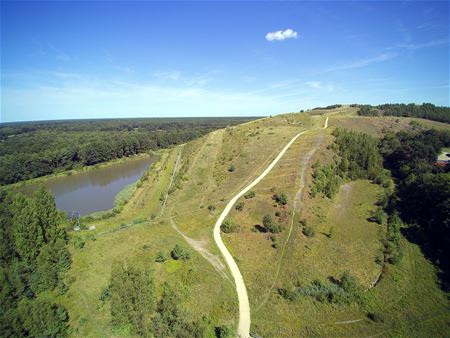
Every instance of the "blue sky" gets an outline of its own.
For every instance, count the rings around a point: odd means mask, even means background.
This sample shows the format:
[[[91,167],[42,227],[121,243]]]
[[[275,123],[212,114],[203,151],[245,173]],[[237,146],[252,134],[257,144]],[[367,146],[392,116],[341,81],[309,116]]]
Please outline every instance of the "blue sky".
[[[124,117],[270,115],[337,103],[431,102],[438,105],[449,105],[449,1],[392,1],[270,2],[119,2],[9,2],[1,1],[1,122],[50,119]]]

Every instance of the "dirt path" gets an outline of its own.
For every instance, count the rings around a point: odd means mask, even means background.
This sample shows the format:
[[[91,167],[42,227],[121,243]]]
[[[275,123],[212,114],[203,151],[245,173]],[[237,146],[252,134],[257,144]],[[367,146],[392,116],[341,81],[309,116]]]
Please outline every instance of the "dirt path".
[[[279,276],[286,247],[290,239],[292,231],[297,208],[305,185],[305,173],[308,166],[309,161],[320,146],[324,142],[324,137],[322,133],[313,145],[310,151],[301,159],[300,164],[300,168],[298,189],[295,195],[293,204],[292,208],[292,212],[288,234],[287,238],[284,242],[278,263],[276,273],[272,284],[266,295],[255,311],[260,310],[265,304],[269,298],[274,287],[275,287],[278,277]]]
[[[167,201],[170,189],[172,185],[176,172],[179,162],[181,155],[182,150],[182,146],[181,145],[178,155],[173,171],[166,194],[162,207],[160,215],[161,216],[163,215]]]
[[[204,247],[204,241],[195,240],[189,237],[182,232],[177,226],[174,220],[171,218],[171,224],[175,231],[183,237],[187,243],[211,264],[220,275],[231,282],[230,278],[227,274],[226,268],[222,262],[219,257],[213,254]]]
[[[246,287],[239,269],[231,254],[226,247],[222,240],[221,236],[220,227],[223,222],[237,200],[262,180],[272,169],[281,158],[287,150],[297,138],[307,131],[303,131],[295,136],[281,151],[278,155],[264,171],[264,172],[232,198],[226,206],[217,220],[215,224],[213,233],[214,235],[214,239],[228,266],[234,279],[239,302],[239,321],[237,333],[240,338],[248,338],[250,335],[250,307]]]

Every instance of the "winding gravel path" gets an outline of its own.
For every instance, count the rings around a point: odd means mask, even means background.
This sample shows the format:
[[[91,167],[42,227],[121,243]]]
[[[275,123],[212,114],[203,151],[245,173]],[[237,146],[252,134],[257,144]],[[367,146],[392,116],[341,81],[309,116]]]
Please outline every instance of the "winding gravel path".
[[[249,302],[246,287],[239,269],[231,254],[226,247],[222,240],[221,235],[220,227],[223,222],[237,200],[262,180],[272,169],[298,137],[307,132],[306,130],[294,136],[291,140],[281,151],[278,155],[264,171],[264,172],[251,183],[243,189],[231,199],[222,212],[215,224],[213,232],[215,242],[229,267],[232,275],[235,281],[236,290],[238,295],[239,307],[239,321],[237,333],[239,337],[244,338],[250,337],[250,324],[251,322]],[[328,117],[326,117],[325,123],[323,129],[328,128]]]
[[[295,136],[281,151],[278,155],[263,172],[263,173],[231,199],[217,220],[214,227],[214,239],[228,266],[235,281],[236,289],[238,295],[239,307],[239,321],[237,333],[240,338],[248,338],[250,335],[250,307],[246,287],[239,269],[235,261],[223,242],[221,236],[220,227],[223,222],[237,200],[262,180],[267,175],[297,138],[307,131],[303,131]]]

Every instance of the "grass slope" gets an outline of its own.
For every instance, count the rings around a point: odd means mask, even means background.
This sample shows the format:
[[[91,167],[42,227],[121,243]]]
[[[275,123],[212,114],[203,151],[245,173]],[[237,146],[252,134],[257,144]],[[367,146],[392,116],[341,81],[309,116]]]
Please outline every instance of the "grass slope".
[[[224,241],[240,267],[249,293],[252,318],[252,330],[265,337],[319,336],[323,337],[388,336],[445,336],[449,321],[448,302],[434,280],[434,268],[423,256],[417,246],[403,241],[405,256],[398,266],[390,266],[380,283],[365,294],[365,305],[347,305],[325,304],[306,298],[291,302],[280,297],[276,288],[290,286],[297,282],[306,284],[317,278],[324,279],[349,270],[366,289],[380,273],[380,266],[375,263],[375,258],[380,252],[383,227],[367,221],[382,191],[380,187],[363,180],[343,185],[336,199],[311,198],[308,193],[311,182],[311,165],[316,161],[327,162],[334,154],[327,147],[332,141],[331,130],[321,130],[325,113],[329,115],[331,127],[341,126],[381,135],[383,128],[399,129],[399,125],[411,128],[407,119],[399,119],[402,123],[356,117],[356,109],[345,106],[337,109],[314,111],[315,115],[303,114],[286,114],[254,121],[216,131],[183,145],[161,152],[161,157],[151,168],[148,178],[135,192],[121,213],[110,219],[93,221],[97,230],[76,235],[88,239],[83,249],[72,248],[73,263],[67,277],[70,291],[60,299],[69,308],[72,336],[112,336],[108,304],[101,307],[98,299],[102,289],[108,284],[112,262],[117,259],[127,259],[137,264],[148,264],[153,267],[157,285],[166,280],[176,285],[183,295],[182,302],[194,319],[208,313],[216,325],[237,325],[237,295],[227,273],[222,274],[195,250],[201,247],[203,254],[223,262],[213,241],[212,228],[216,219],[230,198],[261,173],[287,142],[300,131],[311,130],[296,141],[268,176],[255,187],[255,198],[243,200],[243,211],[233,210],[229,217],[241,227],[241,232],[224,235]],[[197,248],[190,247],[192,259],[186,262],[168,260],[161,264],[153,262],[159,250],[167,253],[177,244],[188,248],[189,244],[172,226],[172,221],[185,236],[196,242]],[[258,231],[263,215],[269,213],[285,228],[276,237],[276,246],[268,234]],[[181,146],[181,155],[163,216],[159,216],[162,204],[160,200],[166,193]],[[299,222],[302,218],[316,229],[316,237],[305,237]],[[276,206],[272,198],[273,192],[284,192],[288,198],[287,206]],[[366,316],[369,311],[384,314],[384,322],[371,322]],[[331,239],[326,236],[332,226],[335,230]],[[294,214],[294,199],[298,197]],[[127,336],[116,332],[114,336]]]

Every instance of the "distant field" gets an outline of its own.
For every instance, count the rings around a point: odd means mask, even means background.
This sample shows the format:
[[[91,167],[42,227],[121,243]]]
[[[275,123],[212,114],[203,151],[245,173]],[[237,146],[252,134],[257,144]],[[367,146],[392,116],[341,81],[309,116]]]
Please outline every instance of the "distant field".
[[[446,123],[440,122],[417,118],[382,117],[374,117],[340,116],[331,116],[331,123],[338,127],[355,130],[366,133],[373,136],[380,137],[387,131],[404,131],[413,129],[416,124],[426,129],[435,128],[437,129],[450,130],[450,124]]]

